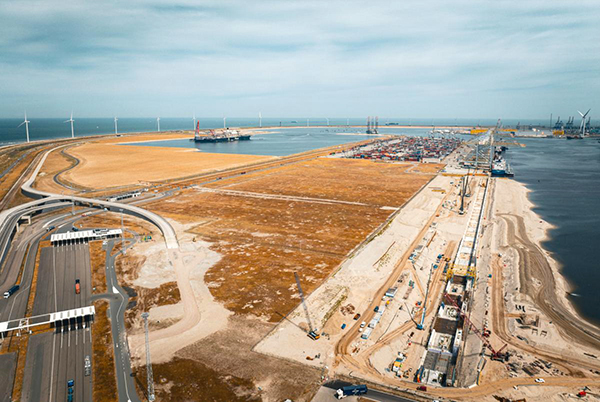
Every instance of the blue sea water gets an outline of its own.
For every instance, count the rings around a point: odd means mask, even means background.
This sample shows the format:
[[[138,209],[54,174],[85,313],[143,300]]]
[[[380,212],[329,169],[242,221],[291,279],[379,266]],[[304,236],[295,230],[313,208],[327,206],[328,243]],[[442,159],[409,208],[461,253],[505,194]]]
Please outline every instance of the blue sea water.
[[[30,115],[30,137],[31,141],[64,138],[71,137],[70,124],[63,122],[68,119],[68,115],[63,118],[36,118]],[[387,123],[396,123],[402,125],[426,125],[430,126],[457,125],[474,126],[478,124],[487,125],[496,125],[496,119],[445,119],[441,118],[425,119],[397,118],[381,118],[379,124],[383,127]],[[114,134],[114,123],[113,118],[80,118],[74,116],[75,137],[106,134]],[[24,119],[21,118],[0,119],[0,145],[25,142],[25,126],[18,127]],[[124,117],[118,119],[118,132],[123,133],[157,131],[157,126],[156,118],[128,118]],[[164,131],[189,130],[194,129],[192,116],[188,118],[173,118],[161,117],[160,128]],[[275,118],[262,118],[263,127],[269,126],[298,127],[307,125],[307,118],[300,118],[279,117]],[[258,118],[227,118],[227,127],[258,127]],[[329,122],[332,125],[362,125],[366,124],[366,118],[331,118]],[[199,118],[201,129],[223,128],[223,118]],[[327,118],[309,118],[310,126],[327,125]],[[548,124],[548,121],[538,120],[521,121],[522,124]],[[504,120],[505,124],[516,124],[517,120]]]
[[[529,198],[536,205],[535,210],[544,220],[555,226],[549,233],[549,240],[542,244],[562,266],[562,272],[572,287],[572,292],[578,296],[571,296],[571,300],[578,311],[592,322],[600,326],[600,293],[598,289],[600,274],[597,245],[600,238],[600,144],[597,139],[589,138],[581,140],[547,139],[518,139],[526,148],[512,147],[507,152],[507,159],[515,171],[515,179],[526,185],[531,191]]]
[[[134,142],[122,145],[193,148],[202,152],[217,153],[279,156],[284,156],[316,149],[375,138],[373,136],[364,134],[364,130],[360,130],[356,128],[334,127],[299,127],[295,128],[281,128],[269,129],[267,134],[257,134],[252,136],[251,140],[243,141],[216,143],[196,143],[191,138],[185,139],[154,141]],[[380,134],[401,134],[419,136],[429,135],[430,129],[397,128],[385,127],[380,130]]]

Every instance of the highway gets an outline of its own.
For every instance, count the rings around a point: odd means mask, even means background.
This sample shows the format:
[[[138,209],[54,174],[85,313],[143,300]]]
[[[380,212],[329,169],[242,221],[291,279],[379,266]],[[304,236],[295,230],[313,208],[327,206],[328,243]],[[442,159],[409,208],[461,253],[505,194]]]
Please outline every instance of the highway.
[[[67,397],[67,381],[73,379],[75,384],[73,388],[75,401],[92,401],[92,376],[86,376],[84,367],[85,357],[92,356],[91,326],[86,326],[82,323],[68,328],[56,328],[56,331],[33,335],[29,340],[23,383],[22,401],[65,401]],[[91,270],[88,244],[73,244],[59,247],[44,247],[41,251],[36,292],[33,308],[33,315],[42,314],[87,306],[91,304]],[[81,291],[79,295],[75,293],[75,279],[80,279]]]
[[[318,398],[313,399],[313,402],[318,402],[337,401],[334,395],[336,390],[344,386],[351,385],[350,383],[341,381],[332,381],[323,385],[318,394]],[[410,399],[382,392],[372,389],[368,389],[366,396],[368,399],[380,402],[415,402],[423,399]]]
[[[114,347],[116,374],[119,399],[120,402],[141,402],[137,394],[132,374],[129,348],[126,336],[126,332],[124,320],[124,315],[128,301],[128,296],[124,289],[119,285],[114,264],[115,258],[123,252],[120,251],[114,255],[111,255],[114,245],[114,240],[108,240],[106,247],[106,270],[107,294],[95,296],[94,299],[105,299],[109,300],[110,306],[109,311],[111,323],[113,345]],[[125,251],[135,243],[126,244]]]

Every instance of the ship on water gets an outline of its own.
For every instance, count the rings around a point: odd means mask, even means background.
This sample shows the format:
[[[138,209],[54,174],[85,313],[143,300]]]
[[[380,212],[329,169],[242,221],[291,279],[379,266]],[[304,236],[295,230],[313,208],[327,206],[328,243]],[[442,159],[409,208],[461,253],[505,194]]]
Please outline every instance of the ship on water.
[[[251,136],[250,134],[243,134],[238,130],[232,130],[228,128],[221,130],[211,130],[200,132],[199,122],[197,122],[194,138],[194,142],[206,143],[229,142],[250,140]]]
[[[496,160],[492,163],[491,175],[495,177],[512,177],[515,175],[514,174],[511,168],[508,164],[504,158]]]

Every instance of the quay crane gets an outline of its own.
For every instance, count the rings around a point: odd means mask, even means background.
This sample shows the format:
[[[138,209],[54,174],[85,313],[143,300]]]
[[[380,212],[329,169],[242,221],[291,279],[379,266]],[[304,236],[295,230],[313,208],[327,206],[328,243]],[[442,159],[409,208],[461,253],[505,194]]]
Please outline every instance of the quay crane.
[[[448,293],[445,293],[445,299],[458,309],[459,313],[477,336],[478,336],[486,348],[490,350],[491,354],[491,360],[499,361],[504,362],[508,361],[509,357],[509,353],[502,351],[509,345],[505,344],[499,349],[497,351],[491,344],[487,336],[489,336],[489,331],[483,332],[476,327],[468,317],[451,297]]]
[[[294,274],[295,278],[302,304],[306,315],[307,321],[309,328],[308,337],[314,340],[320,339],[320,335],[317,333],[317,329],[313,327],[310,317],[307,305],[306,304],[303,291],[302,290],[298,274],[295,271]]]

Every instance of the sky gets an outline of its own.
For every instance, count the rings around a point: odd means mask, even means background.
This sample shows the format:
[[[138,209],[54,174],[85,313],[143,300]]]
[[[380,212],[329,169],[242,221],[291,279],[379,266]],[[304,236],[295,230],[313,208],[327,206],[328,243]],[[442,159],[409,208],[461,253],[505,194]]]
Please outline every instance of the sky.
[[[283,0],[199,1],[153,0],[106,1],[65,0],[59,1],[0,0],[0,117],[20,117],[25,109],[30,117],[68,117],[72,109],[78,117],[124,116],[128,117],[255,116],[261,111],[263,116],[360,117],[370,115],[423,118],[541,118],[551,115],[574,115],[589,108],[600,117],[600,1],[505,0],[485,1],[438,0],[426,1]]]

